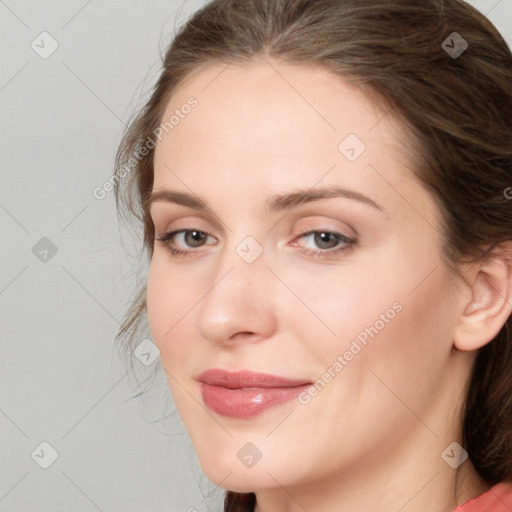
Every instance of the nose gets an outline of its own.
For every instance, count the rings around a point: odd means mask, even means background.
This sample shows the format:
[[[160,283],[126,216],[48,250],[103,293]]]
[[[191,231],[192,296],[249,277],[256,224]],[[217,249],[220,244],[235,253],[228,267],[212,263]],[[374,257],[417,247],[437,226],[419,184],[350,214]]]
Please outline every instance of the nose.
[[[275,302],[277,281],[274,274],[267,267],[263,253],[255,262],[247,263],[233,250],[231,255],[223,258],[212,278],[210,287],[201,301],[196,316],[199,334],[212,342],[226,346],[249,342],[257,342],[271,337],[277,328],[277,306]]]

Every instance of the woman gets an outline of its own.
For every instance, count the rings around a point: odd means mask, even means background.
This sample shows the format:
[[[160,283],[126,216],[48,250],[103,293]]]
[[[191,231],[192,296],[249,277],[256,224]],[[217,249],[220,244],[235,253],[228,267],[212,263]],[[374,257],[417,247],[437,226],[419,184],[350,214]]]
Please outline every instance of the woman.
[[[507,192],[512,184],[512,55],[493,24],[462,0],[214,0],[197,12],[179,32],[165,55],[163,68],[150,99],[128,128],[117,155],[116,199],[119,208],[141,219],[150,263],[148,277],[118,336],[131,349],[144,309],[178,411],[191,438],[204,474],[227,492],[224,511],[423,511],[512,511],[512,203]]]

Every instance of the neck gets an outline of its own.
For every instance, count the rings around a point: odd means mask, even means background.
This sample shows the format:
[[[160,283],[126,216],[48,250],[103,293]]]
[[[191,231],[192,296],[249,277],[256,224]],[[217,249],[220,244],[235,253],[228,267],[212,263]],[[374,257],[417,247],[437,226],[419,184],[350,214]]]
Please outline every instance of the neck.
[[[364,510],[378,510],[382,512],[453,512],[457,506],[485,492],[489,487],[478,476],[469,459],[455,469],[444,461],[441,454],[454,439],[450,434],[437,437],[423,426],[419,426],[416,433],[398,447],[388,447],[380,454],[374,449],[368,457],[353,464],[346,470],[314,482],[302,483],[292,487],[282,487],[256,492],[257,505],[254,512],[302,512],[312,510],[316,512],[360,512]],[[394,453],[393,459],[389,454]],[[422,447],[421,451],[416,447]]]

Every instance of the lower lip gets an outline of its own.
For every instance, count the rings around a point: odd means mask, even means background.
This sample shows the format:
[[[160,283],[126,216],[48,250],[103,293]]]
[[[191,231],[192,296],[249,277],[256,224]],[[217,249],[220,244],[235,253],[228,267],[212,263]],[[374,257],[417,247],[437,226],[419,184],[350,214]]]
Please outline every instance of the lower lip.
[[[262,388],[254,387],[245,389],[229,389],[225,387],[212,385],[201,383],[202,396],[206,406],[218,414],[229,417],[238,418],[250,418],[272,407],[283,404],[297,397],[300,393],[309,388],[312,384],[290,387]]]

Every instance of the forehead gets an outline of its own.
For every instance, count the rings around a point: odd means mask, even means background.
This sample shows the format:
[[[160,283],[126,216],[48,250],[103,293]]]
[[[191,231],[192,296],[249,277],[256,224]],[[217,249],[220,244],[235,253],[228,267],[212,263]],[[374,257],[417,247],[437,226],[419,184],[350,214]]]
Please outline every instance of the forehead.
[[[420,185],[412,181],[411,160],[407,152],[406,136],[402,124],[357,87],[318,65],[294,65],[273,61],[265,61],[242,65],[212,64],[195,73],[176,89],[162,117],[162,124],[174,117],[172,127],[163,134],[155,149],[154,162],[155,175],[154,189],[172,188],[205,196],[211,194],[227,198],[243,206],[247,197],[241,198],[237,185],[243,186],[254,195],[267,195],[298,186],[314,186],[322,180],[322,185],[342,185],[372,193],[375,200],[381,204],[389,202],[389,196],[404,186],[416,188]],[[192,99],[196,102],[192,109],[185,107]],[[410,202],[418,199],[409,191]]]
[[[207,66],[196,72],[174,91],[162,118],[162,123],[170,119],[175,112],[179,112],[193,96],[198,104],[187,120],[183,119],[171,129],[174,140],[192,130],[198,138],[208,133],[202,142],[222,140],[228,144],[232,140],[250,147],[256,143],[270,147],[279,145],[285,149],[304,139],[314,142],[324,141],[326,145],[352,132],[362,138],[387,114],[355,85],[344,81],[321,66],[312,64],[293,65],[269,60],[240,65],[218,63]],[[300,152],[301,146],[294,149]]]

